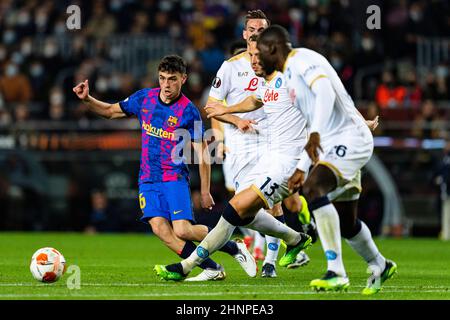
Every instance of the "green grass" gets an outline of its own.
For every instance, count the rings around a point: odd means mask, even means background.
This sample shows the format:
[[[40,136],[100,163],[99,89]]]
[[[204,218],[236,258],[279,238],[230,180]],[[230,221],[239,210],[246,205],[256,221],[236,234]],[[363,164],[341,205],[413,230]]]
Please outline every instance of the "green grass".
[[[450,299],[450,243],[432,239],[376,239],[377,244],[385,256],[397,262],[399,270],[398,274],[384,286],[383,291],[373,297],[365,297],[360,294],[367,280],[366,265],[343,241],[344,261],[351,283],[349,291],[345,293],[315,293],[308,287],[309,281],[320,276],[325,272],[326,263],[319,242],[308,250],[311,260],[308,266],[293,270],[277,268],[278,279],[248,278],[235,260],[223,253],[216,253],[213,257],[216,261],[224,265],[227,273],[227,280],[219,282],[197,283],[181,283],[165,282],[158,279],[151,269],[156,264],[166,264],[179,261],[178,257],[167,249],[155,236],[140,234],[96,235],[92,236],[72,233],[9,233],[0,233],[0,299],[196,299],[229,299],[233,300],[250,299],[301,299],[350,300],[379,299],[385,300],[426,299]],[[55,247],[65,256],[68,266],[77,265],[81,270],[81,289],[67,289],[66,283],[71,275],[67,273],[57,282],[52,284],[44,284],[34,280],[29,270],[30,259],[35,250],[47,246]],[[191,275],[200,273],[198,268]]]

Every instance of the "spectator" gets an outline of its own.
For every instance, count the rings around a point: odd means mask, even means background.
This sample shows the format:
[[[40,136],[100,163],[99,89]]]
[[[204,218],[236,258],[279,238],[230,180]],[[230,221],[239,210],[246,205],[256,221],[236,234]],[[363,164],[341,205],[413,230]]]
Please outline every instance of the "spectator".
[[[17,102],[30,102],[32,95],[32,91],[30,82],[28,77],[24,74],[20,73],[18,66],[14,62],[9,61],[4,68],[3,76],[0,77],[0,93],[2,94],[3,98],[6,103]]]
[[[414,121],[412,132],[413,136],[424,139],[432,139],[443,138],[445,134],[444,124],[441,120],[439,115],[436,111],[435,105],[432,100],[425,100],[422,106],[421,112]]]
[[[59,87],[53,87],[50,93],[49,109],[48,114],[49,112],[49,118],[52,120],[65,120],[66,118],[65,110],[64,105],[64,95],[63,90]]]
[[[28,105],[24,103],[19,103],[21,104],[17,104],[14,108],[14,119],[16,123],[23,123],[29,120],[30,115],[30,111]]]
[[[91,36],[98,39],[102,38],[103,39],[113,34],[116,29],[116,21],[113,16],[107,13],[104,2],[102,1],[95,1],[93,10],[92,17],[87,24],[87,32],[86,30],[87,35]]]
[[[88,224],[85,229],[85,232],[89,234],[94,234],[98,232],[110,232],[117,231],[117,214],[114,209],[109,203],[105,192],[100,190],[94,190],[91,194],[91,211]]]
[[[422,101],[422,91],[418,84],[417,84],[415,72],[411,70],[406,74],[406,78],[405,89],[406,89],[405,96],[405,100],[404,102],[406,107],[409,107],[417,109],[420,105]]]
[[[403,87],[396,86],[393,74],[389,71],[384,71],[382,75],[382,83],[377,87],[375,96],[377,104],[383,109],[388,108],[394,108],[402,106],[406,93],[406,89]]]

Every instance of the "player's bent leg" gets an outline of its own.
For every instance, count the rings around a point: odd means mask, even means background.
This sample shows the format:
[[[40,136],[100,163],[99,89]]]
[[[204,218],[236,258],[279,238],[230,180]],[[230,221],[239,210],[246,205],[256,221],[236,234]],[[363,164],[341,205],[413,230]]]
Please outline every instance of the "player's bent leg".
[[[175,234],[180,238],[184,240],[199,241],[204,239],[208,233],[208,227],[204,225],[194,225],[188,220],[173,220],[172,223]]]
[[[216,226],[205,238],[191,255],[180,263],[169,265],[165,268],[169,271],[178,273],[185,276],[196,266],[206,259],[213,253],[223,246],[230,238],[236,226],[242,226],[246,225],[253,220],[250,213],[245,219],[241,217],[236,209],[230,204],[225,209],[223,214]],[[256,276],[256,264],[250,254],[249,256],[246,256],[243,262],[245,271],[251,276]],[[235,204],[240,204],[239,210],[244,216],[247,212],[245,210],[245,204],[249,197],[244,197],[241,199],[237,194],[232,200],[236,198]],[[240,249],[243,251],[247,250],[244,243]]]
[[[317,228],[321,242],[327,261],[327,272],[322,278],[311,281],[310,286],[317,290],[341,290],[345,289],[350,285],[344,268],[342,257],[341,238],[339,216],[337,211],[326,195],[337,187],[337,180],[333,171],[327,167],[319,164],[312,171],[308,177],[303,187],[303,191],[309,204],[310,209],[313,213],[316,220]]]
[[[177,237],[168,220],[162,217],[152,217],[148,222],[151,227],[154,234],[170,249],[176,253],[181,252],[184,246],[185,242]]]
[[[280,247],[281,239],[266,234],[265,238],[267,244],[266,255],[263,259],[263,263],[261,277],[268,277],[272,278],[277,277],[276,270],[276,263],[278,256]],[[279,221],[284,224],[285,223],[284,214],[280,203],[276,203],[272,209],[268,210],[269,213]]]
[[[370,231],[366,224],[357,218],[358,199],[351,201],[341,201],[335,202],[335,205],[338,210],[340,216],[342,235],[353,250],[359,255],[368,263],[368,267],[367,271],[370,275],[367,281],[366,287],[363,289],[362,294],[367,295],[371,295],[380,291],[384,282],[392,277],[397,271],[397,266],[395,262],[385,259],[378,249],[373,239]]]
[[[297,192],[283,200],[283,202],[288,210],[294,213],[297,213],[299,220],[302,225],[309,224],[311,220],[311,215],[305,197]]]

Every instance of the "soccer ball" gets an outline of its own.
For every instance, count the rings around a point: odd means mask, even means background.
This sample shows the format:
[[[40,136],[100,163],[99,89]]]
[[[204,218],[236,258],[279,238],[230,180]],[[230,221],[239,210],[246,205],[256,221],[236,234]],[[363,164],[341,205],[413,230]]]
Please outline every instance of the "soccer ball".
[[[30,270],[34,278],[39,281],[47,283],[55,282],[65,273],[66,269],[66,264],[65,259],[61,253],[55,249],[50,247],[46,247],[37,250],[32,257],[30,266]]]

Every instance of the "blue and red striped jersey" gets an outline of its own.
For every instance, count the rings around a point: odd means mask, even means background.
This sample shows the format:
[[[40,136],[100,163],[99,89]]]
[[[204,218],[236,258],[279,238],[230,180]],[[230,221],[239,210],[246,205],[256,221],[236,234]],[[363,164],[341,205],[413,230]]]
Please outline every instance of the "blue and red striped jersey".
[[[159,97],[160,88],[146,88],[136,92],[126,99],[119,102],[121,108],[126,115],[130,116],[134,115],[138,117],[140,123],[142,135],[142,144],[139,179],[139,184],[150,182],[162,182],[184,180],[189,181],[189,173],[188,168],[184,161],[183,153],[183,149],[187,141],[193,141],[202,142],[204,131],[201,117],[199,112],[195,105],[184,95],[180,94],[179,98],[169,104],[162,102]]]

